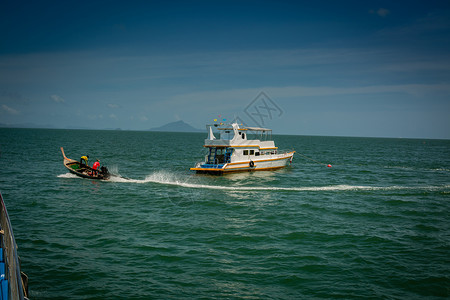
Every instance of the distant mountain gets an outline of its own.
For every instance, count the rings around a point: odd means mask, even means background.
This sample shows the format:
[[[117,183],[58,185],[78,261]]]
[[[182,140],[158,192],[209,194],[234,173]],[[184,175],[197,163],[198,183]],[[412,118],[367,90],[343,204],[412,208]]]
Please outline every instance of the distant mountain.
[[[29,122],[27,123],[9,124],[0,123],[0,127],[13,128],[30,128],[47,129],[51,129],[55,128],[54,126],[47,124],[43,125],[39,125],[34,123],[29,123]]]
[[[203,132],[203,130],[197,129],[188,124],[181,120],[180,121],[172,122],[162,126],[150,129],[150,131],[155,131],[174,132]]]

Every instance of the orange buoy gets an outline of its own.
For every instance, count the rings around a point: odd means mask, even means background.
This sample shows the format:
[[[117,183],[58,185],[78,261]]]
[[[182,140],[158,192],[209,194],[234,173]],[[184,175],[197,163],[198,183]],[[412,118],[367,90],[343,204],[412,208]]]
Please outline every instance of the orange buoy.
[[[330,164],[328,164],[327,167],[331,168],[333,166]]]

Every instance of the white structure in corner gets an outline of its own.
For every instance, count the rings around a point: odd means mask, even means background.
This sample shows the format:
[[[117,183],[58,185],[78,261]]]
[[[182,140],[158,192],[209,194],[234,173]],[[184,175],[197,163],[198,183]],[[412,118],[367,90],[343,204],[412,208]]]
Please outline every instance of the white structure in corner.
[[[292,162],[295,151],[280,153],[275,145],[273,140],[271,140],[272,129],[249,127],[240,128],[237,123],[229,124],[221,124],[206,125],[210,132],[203,146],[209,149],[204,162],[197,163],[195,167],[190,169],[199,173],[221,174],[225,173],[234,172],[268,170],[280,169]],[[261,139],[248,139],[248,132],[255,132]],[[213,127],[216,127],[220,132],[220,139],[216,138],[213,133]]]

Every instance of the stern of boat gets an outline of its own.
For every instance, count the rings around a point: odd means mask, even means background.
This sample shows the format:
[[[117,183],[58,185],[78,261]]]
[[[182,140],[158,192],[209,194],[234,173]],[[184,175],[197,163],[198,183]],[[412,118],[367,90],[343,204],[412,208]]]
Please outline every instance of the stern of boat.
[[[193,168],[190,168],[191,171],[196,171],[196,173],[203,174],[222,174],[224,171],[227,164],[210,164],[202,162],[198,162]]]

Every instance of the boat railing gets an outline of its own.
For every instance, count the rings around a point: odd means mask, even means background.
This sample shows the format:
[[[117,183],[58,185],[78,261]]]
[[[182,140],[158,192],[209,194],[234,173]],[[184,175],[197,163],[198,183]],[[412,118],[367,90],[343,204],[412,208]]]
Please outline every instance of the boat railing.
[[[296,151],[292,149],[284,150],[278,150],[277,148],[276,153],[277,154],[282,155],[294,152],[296,152]]]
[[[194,164],[194,168],[209,168],[220,169],[224,168],[227,164],[228,163],[220,163],[216,161],[214,163],[198,162]]]
[[[8,299],[26,299],[24,295],[27,291],[23,287],[19,261],[17,253],[17,245],[15,241],[11,224],[3,199],[0,192],[0,197],[1,203],[0,207],[1,247],[4,252],[4,257],[5,271],[4,278],[0,278],[2,290],[3,293],[3,286],[5,283],[7,290]],[[10,288],[7,288],[8,284]]]

